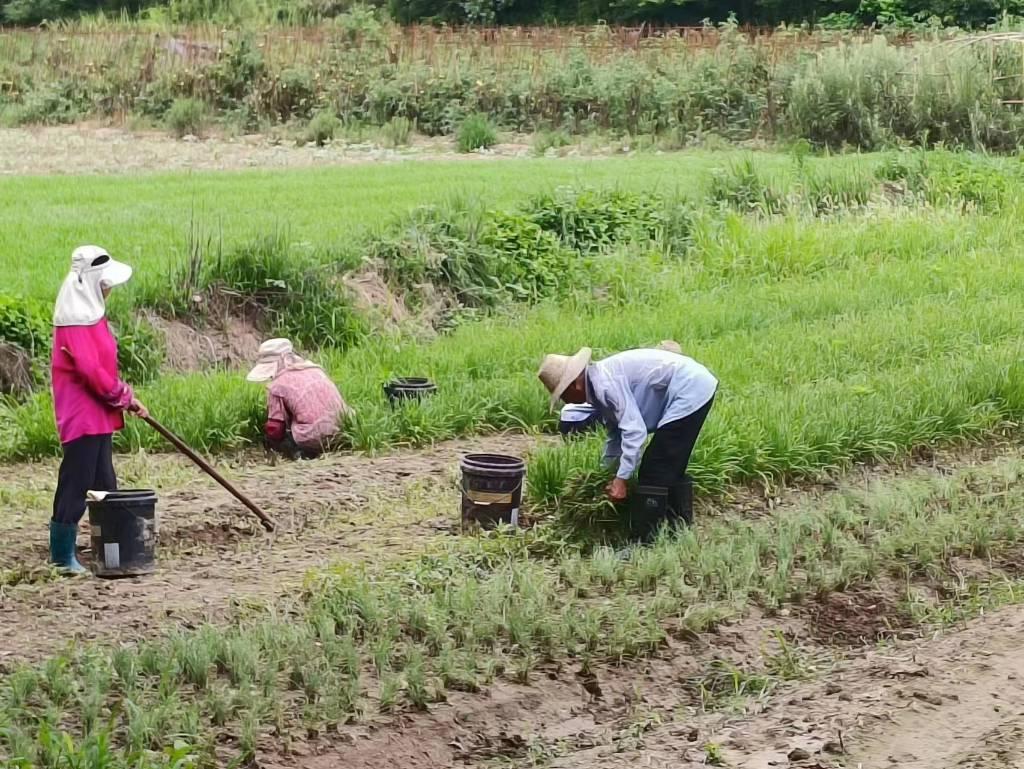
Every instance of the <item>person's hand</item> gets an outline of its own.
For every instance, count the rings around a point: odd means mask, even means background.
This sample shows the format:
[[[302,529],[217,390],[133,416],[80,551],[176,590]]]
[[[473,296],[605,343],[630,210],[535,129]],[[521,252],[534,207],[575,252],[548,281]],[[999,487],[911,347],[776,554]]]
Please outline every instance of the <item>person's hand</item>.
[[[136,398],[134,396],[127,410],[140,418],[145,419],[149,417],[148,409]]]
[[[609,499],[615,503],[620,503],[625,501],[628,496],[628,489],[625,480],[616,477],[606,488],[606,492]]]

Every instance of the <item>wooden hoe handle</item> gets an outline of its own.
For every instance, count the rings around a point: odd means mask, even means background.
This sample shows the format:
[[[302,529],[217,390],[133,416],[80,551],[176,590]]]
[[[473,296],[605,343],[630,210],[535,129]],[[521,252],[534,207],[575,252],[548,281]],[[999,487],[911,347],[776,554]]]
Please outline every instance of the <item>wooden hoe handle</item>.
[[[169,442],[230,493],[254,514],[258,517],[265,529],[269,532],[274,532],[277,523],[265,513],[252,501],[222,476],[208,463],[178,437],[151,416],[147,416],[142,418]]]

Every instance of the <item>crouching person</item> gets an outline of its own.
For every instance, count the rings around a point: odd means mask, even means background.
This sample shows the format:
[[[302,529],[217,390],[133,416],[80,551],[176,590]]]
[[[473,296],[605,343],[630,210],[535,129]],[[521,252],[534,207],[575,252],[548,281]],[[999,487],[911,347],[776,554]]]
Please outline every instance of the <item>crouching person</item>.
[[[271,339],[261,345],[257,363],[247,376],[248,381],[268,383],[268,411],[263,433],[266,447],[290,458],[315,458],[325,451],[335,440],[345,418],[353,413],[343,399],[338,389],[320,366],[296,354],[290,341],[286,339]]]

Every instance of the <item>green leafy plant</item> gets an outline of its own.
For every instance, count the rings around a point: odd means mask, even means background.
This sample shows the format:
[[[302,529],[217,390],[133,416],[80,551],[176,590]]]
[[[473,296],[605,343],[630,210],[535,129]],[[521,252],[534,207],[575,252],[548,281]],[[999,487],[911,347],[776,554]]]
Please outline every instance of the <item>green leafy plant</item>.
[[[456,142],[459,152],[467,153],[490,148],[497,144],[498,139],[497,130],[488,116],[480,113],[475,113],[465,118],[460,125],[457,132]]]
[[[406,146],[410,144],[414,127],[414,123],[409,118],[403,117],[394,117],[382,127],[382,133],[386,144],[391,147],[396,148]]]
[[[304,142],[313,143],[320,147],[332,141],[342,126],[341,122],[333,112],[328,110],[321,110],[309,121],[304,133]]]
[[[206,105],[201,101],[194,98],[179,98],[174,100],[165,115],[165,122],[177,137],[181,138],[187,135],[202,136],[206,113]]]

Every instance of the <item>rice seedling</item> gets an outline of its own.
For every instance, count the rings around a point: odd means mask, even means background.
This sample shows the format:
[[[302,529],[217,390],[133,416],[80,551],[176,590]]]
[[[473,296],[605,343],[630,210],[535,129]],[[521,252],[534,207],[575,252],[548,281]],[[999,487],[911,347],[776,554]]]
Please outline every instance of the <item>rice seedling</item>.
[[[381,712],[386,713],[393,712],[397,709],[399,702],[399,697],[403,684],[402,677],[398,674],[388,672],[381,675],[379,679],[378,706]]]

